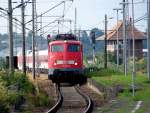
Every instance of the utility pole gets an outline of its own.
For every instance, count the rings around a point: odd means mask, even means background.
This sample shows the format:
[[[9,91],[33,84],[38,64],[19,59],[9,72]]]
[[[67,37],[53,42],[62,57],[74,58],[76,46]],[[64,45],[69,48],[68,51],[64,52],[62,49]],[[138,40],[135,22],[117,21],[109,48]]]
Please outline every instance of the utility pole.
[[[41,42],[42,42],[42,38],[43,34],[42,36],[43,32],[42,25],[42,16],[41,14],[40,21],[40,30],[41,28],[40,32]],[[42,47],[42,43],[41,43],[40,42],[40,47]]]
[[[105,42],[104,47],[104,67],[106,70],[107,66],[107,21],[108,23],[107,19],[107,15],[105,15],[105,37],[104,44]]]
[[[26,75],[26,60],[25,47],[25,18],[24,20],[25,14],[25,9],[24,0],[21,0],[21,4],[22,4],[21,10],[22,14],[21,13],[22,19],[22,57],[23,65],[22,69],[24,74]]]
[[[59,35],[59,28],[60,20],[58,20],[58,31],[57,29],[58,33]]]
[[[114,8],[116,9],[112,9],[115,10],[117,13],[117,70],[119,67],[119,33],[118,22],[119,18],[118,14],[119,10],[123,10],[120,8]]]
[[[72,21],[70,19],[69,23],[70,21],[70,35],[72,32]]]
[[[147,63],[148,61],[147,66],[147,72],[148,80],[150,80],[150,0],[147,0],[147,13],[148,17],[147,26],[147,47],[148,51],[147,56]]]
[[[133,0],[132,1],[132,20],[131,18],[132,26],[132,34],[133,48],[133,66],[132,79],[132,95],[135,96],[135,74],[136,76],[135,69],[135,42],[134,29],[134,5]]]
[[[123,0],[123,3],[121,3],[123,6],[123,57],[124,69],[124,73],[126,77],[127,75],[127,56],[126,43],[126,3],[127,5],[126,0]]]
[[[40,25],[41,31],[40,29],[41,39],[42,37],[42,32],[43,34],[42,25],[42,16],[41,14],[40,21]]]
[[[9,53],[10,51],[9,58],[9,67],[10,73],[12,73],[14,69],[14,65],[13,52],[13,33],[12,20],[12,11],[13,13],[12,6],[12,0],[8,0],[8,16],[9,30]]]
[[[75,18],[74,31],[75,36],[76,35],[76,31],[77,19],[77,9],[75,7]]]
[[[33,69],[32,71],[33,79],[35,79],[35,17],[34,19],[35,15],[35,2],[36,1],[32,0],[32,55]]]
[[[81,38],[80,40],[81,36],[81,28],[80,26],[78,33],[78,39],[80,42]]]

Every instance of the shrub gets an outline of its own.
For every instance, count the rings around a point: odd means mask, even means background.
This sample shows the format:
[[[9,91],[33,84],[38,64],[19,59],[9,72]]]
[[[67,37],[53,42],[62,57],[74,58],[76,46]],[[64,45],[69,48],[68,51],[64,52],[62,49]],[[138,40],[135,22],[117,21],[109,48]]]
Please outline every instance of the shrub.
[[[9,113],[10,110],[9,105],[7,92],[6,88],[1,84],[0,85],[0,112],[3,113]]]
[[[23,74],[19,72],[15,72],[12,74],[10,74],[6,71],[1,71],[0,74],[0,113],[9,113],[11,105],[12,107],[13,105],[15,109],[18,110],[20,109],[21,105],[25,103],[26,104],[29,106],[29,109],[34,107],[49,106],[50,104],[50,99],[47,94],[42,90],[44,89],[40,89],[40,92],[36,92],[35,87],[32,83],[28,78],[28,77]]]
[[[37,106],[35,107],[48,106],[50,105],[50,100],[48,96],[49,95],[47,95],[43,93],[40,93],[36,95],[28,95],[28,99],[32,105]]]
[[[5,81],[5,85],[6,87],[15,89],[16,87],[17,91],[26,93],[33,92],[34,92],[35,89],[33,85],[28,79],[28,77],[23,74],[19,72],[15,72],[15,73],[10,75],[6,72],[4,72],[0,74],[2,80]]]
[[[146,73],[147,71],[147,63],[145,58],[140,59],[136,64],[137,66],[137,70],[138,70],[143,73]]]

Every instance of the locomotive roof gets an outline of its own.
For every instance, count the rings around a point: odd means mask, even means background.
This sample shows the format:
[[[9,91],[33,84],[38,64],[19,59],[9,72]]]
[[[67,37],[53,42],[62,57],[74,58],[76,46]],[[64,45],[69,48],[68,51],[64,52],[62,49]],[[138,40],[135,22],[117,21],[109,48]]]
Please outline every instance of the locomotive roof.
[[[48,38],[49,43],[50,41],[61,40],[77,40],[77,37],[73,34],[58,34],[56,35],[51,36],[53,37]],[[48,34],[48,36],[49,36],[49,35]]]
[[[56,44],[69,43],[77,44],[81,44],[81,42],[80,41],[72,40],[58,40],[50,42],[50,44]]]
[[[57,40],[77,40],[77,37],[73,34],[56,34],[58,35],[54,36],[54,39]]]

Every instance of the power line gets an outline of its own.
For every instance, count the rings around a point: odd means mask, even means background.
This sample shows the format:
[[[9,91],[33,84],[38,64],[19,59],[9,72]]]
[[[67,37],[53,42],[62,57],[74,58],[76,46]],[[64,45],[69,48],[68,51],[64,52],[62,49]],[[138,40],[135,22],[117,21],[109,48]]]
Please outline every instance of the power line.
[[[64,1],[62,2],[58,4],[57,4],[43,13],[39,16],[35,17],[38,18],[44,15],[57,7],[63,3],[64,3]],[[33,21],[33,19],[29,21],[24,24],[27,24]],[[35,18],[34,17],[34,19],[35,19]]]

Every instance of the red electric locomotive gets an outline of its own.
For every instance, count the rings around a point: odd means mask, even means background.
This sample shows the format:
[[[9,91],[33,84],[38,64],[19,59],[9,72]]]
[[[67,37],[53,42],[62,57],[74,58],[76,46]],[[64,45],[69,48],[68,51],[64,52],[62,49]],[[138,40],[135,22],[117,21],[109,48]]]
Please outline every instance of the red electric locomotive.
[[[80,41],[77,41],[75,36],[71,34],[60,34],[56,36],[49,42],[48,51],[48,78],[52,80],[53,82],[58,83],[71,83],[76,84],[85,82],[85,78],[83,74],[84,67],[83,66],[83,56],[82,45]]]

